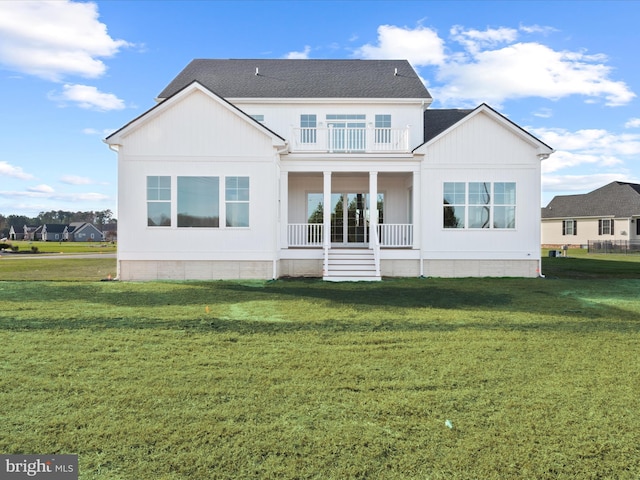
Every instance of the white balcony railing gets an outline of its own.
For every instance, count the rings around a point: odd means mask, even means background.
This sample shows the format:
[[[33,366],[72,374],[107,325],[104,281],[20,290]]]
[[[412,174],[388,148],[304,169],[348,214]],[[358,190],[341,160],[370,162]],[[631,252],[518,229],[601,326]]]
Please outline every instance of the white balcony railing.
[[[296,127],[292,128],[291,143],[292,151],[297,152],[344,153],[409,152],[409,127],[400,129],[367,127],[361,128],[341,128],[328,126],[323,128],[302,128]]]
[[[289,247],[323,247],[323,234],[324,230],[322,224],[312,224],[303,223],[299,224],[288,224],[287,238]],[[382,247],[411,247],[413,244],[413,224],[378,224],[377,233],[377,242]]]

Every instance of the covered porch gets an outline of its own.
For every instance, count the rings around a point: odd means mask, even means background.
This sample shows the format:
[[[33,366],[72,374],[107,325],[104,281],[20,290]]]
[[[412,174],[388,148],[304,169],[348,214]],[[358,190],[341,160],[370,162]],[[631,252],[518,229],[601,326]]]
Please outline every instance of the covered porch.
[[[418,191],[419,171],[394,172],[366,171],[317,171],[313,172],[283,172],[281,176],[281,211],[282,215],[281,250],[292,252],[289,257],[322,259],[322,274],[326,281],[342,277],[349,280],[380,280],[381,249],[411,250],[417,248],[419,244],[413,218],[417,199],[414,192]]]

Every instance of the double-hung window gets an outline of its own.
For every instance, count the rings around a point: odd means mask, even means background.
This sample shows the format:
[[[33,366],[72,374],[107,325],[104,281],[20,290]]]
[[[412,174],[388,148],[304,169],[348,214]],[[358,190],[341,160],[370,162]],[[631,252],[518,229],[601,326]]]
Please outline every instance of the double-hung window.
[[[614,235],[614,220],[612,219],[600,219],[598,222],[598,235]]]
[[[570,235],[577,235],[577,221],[573,219],[569,219],[567,220],[563,220],[562,223],[562,234],[563,236]]]
[[[516,182],[445,182],[443,186],[443,228],[494,229],[514,229],[516,216]]]
[[[226,223],[226,227],[249,227],[249,177],[243,176],[231,176],[225,178]]]
[[[147,176],[147,226],[171,226],[171,176]]]

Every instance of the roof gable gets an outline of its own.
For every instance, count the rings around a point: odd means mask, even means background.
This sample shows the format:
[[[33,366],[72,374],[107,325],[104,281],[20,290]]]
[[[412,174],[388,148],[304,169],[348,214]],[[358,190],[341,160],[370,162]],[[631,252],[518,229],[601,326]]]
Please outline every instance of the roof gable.
[[[542,218],[559,218],[592,217],[596,216],[603,217],[618,217],[627,218],[640,215],[640,185],[616,181],[588,193],[584,194],[555,196],[546,207],[542,208]]]
[[[415,149],[414,151],[420,150],[423,146],[431,144],[454,129],[469,121],[476,116],[482,114],[486,115],[502,125],[513,133],[538,149],[540,157],[544,159],[555,151],[549,146],[515,123],[486,104],[483,103],[472,110],[426,110],[424,117],[424,132],[425,134],[424,143]],[[430,120],[435,125],[426,125]]]
[[[168,98],[195,80],[223,98],[409,98],[431,100],[431,95],[407,60],[335,60],[281,59],[277,60],[259,59],[195,59],[189,63],[167,87],[159,94],[159,98]]]
[[[198,91],[203,93],[233,114],[242,119],[266,135],[271,138],[272,144],[280,147],[286,144],[285,139],[248,115],[240,109],[196,81],[193,81],[175,94],[142,114],[118,130],[107,137],[104,141],[110,145],[121,145],[122,139],[147,123],[156,117],[167,111],[174,105],[187,97],[194,92]]]

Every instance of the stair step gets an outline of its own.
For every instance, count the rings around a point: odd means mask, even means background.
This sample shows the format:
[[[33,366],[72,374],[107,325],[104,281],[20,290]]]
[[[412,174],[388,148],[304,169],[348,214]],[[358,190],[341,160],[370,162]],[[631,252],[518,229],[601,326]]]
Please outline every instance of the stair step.
[[[375,267],[375,260],[374,251],[367,249],[333,249],[328,252],[329,270],[329,275],[322,278],[327,281],[377,281],[381,280],[381,276],[376,276]]]

